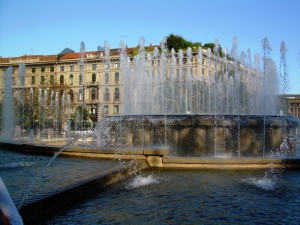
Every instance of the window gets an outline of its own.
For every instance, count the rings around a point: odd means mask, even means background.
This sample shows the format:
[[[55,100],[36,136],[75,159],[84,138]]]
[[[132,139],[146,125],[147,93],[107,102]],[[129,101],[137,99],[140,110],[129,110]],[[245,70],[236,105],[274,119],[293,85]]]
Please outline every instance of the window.
[[[41,79],[40,84],[42,84],[43,85],[45,80],[44,76],[41,76]]]
[[[108,84],[109,82],[109,74],[107,73],[105,73],[105,84]]]
[[[109,111],[109,109],[108,105],[105,105],[104,108],[104,115],[107,115]]]
[[[62,74],[60,77],[60,85],[63,85],[64,83],[64,76]]]
[[[31,84],[34,85],[35,85],[35,76],[32,76]]]
[[[82,72],[79,76],[79,84],[82,85],[83,83],[83,76]]]
[[[41,67],[41,72],[44,73],[45,71],[45,67]]]
[[[69,84],[72,85],[73,85],[74,81],[74,76],[71,74],[69,78]]]
[[[95,83],[96,81],[96,74],[94,72],[92,75],[92,83]]]
[[[115,83],[118,84],[119,82],[119,72],[116,72],[115,75]]]
[[[54,82],[54,76],[52,74],[50,77],[50,84],[52,84],[53,86]]]
[[[70,101],[73,102],[74,100],[74,95],[73,90],[70,90],[69,93],[70,97]]]
[[[54,72],[54,67],[52,65],[50,68],[50,72]]]
[[[96,108],[91,108],[90,110],[90,114],[95,115],[96,113]]]
[[[92,64],[92,70],[96,70],[97,66],[97,64]]]
[[[105,88],[104,97],[104,101],[109,101],[109,89],[107,88]]]
[[[60,103],[61,101],[62,103],[62,96],[64,95],[64,91],[63,90],[59,90],[59,99],[61,99]]]
[[[115,101],[119,101],[120,99],[120,93],[119,88],[115,88],[114,99]]]
[[[74,71],[74,66],[70,66],[70,71]]]
[[[119,114],[119,107],[120,106],[116,105],[114,107],[114,114]]]
[[[82,89],[79,89],[79,101],[82,101],[83,99],[83,93]]]
[[[202,68],[202,75],[205,75],[205,68]]]
[[[32,70],[32,73],[35,73],[36,68],[32,68],[31,72]]]
[[[94,87],[91,91],[91,95],[93,101],[94,100],[96,99],[96,90]]]
[[[117,64],[115,64],[115,68],[118,68],[120,66]]]
[[[64,66],[60,66],[60,71],[63,72],[64,70]]]

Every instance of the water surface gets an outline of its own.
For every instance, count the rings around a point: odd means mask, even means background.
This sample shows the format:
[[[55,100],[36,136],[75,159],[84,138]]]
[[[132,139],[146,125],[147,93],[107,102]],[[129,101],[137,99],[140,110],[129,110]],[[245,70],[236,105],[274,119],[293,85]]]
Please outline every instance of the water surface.
[[[300,171],[286,171],[274,178],[265,178],[265,171],[210,171],[188,170],[154,170],[144,171],[102,193],[91,197],[84,202],[74,205],[69,210],[50,220],[45,224],[299,224],[300,218],[299,210],[300,206]]]
[[[57,157],[52,164],[47,169],[46,166],[52,157],[50,156],[40,156],[23,154],[4,150],[0,150],[0,175],[16,205],[18,205],[22,198],[26,190],[36,180],[35,184],[30,192],[29,198],[47,191],[66,186],[77,181],[100,174],[111,168],[119,165],[119,160],[106,160],[65,157]],[[39,177],[45,169],[44,176]]]

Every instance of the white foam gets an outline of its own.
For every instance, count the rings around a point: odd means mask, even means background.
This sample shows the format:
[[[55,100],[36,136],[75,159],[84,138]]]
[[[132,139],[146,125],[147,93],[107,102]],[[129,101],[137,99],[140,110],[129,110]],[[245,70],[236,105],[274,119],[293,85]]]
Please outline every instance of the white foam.
[[[157,183],[159,182],[157,178],[152,175],[146,176],[145,177],[140,175],[136,175],[126,186],[125,188],[129,190],[134,189],[145,186]]]
[[[254,186],[261,189],[269,191],[273,191],[275,190],[277,185],[275,181],[273,179],[269,178],[247,178],[242,180],[243,182],[249,185]]]

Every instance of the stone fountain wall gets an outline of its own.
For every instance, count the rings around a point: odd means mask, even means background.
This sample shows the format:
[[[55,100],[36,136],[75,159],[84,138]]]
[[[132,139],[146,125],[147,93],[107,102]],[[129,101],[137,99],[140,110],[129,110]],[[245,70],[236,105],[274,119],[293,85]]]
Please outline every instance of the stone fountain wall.
[[[170,155],[183,156],[261,156],[267,155],[279,148],[287,135],[291,136],[296,133],[296,128],[300,126],[300,121],[293,117],[268,116],[246,115],[165,115],[157,115],[145,116],[140,115],[136,116],[131,116],[111,117],[107,118],[105,124],[110,126],[109,132],[111,137],[106,144],[110,147],[141,147],[168,146],[170,151]],[[293,154],[294,149],[292,143],[286,143],[290,144],[287,154]]]

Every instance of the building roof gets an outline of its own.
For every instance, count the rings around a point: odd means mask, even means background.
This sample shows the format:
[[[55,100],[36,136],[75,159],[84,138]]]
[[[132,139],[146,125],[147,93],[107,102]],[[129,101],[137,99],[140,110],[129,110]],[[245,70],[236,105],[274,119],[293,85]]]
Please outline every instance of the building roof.
[[[26,63],[47,62],[54,61],[78,59],[82,56],[80,52],[72,52],[72,50],[66,49],[60,53],[56,55],[25,55],[17,57],[0,58],[0,64],[15,64]],[[105,57],[104,49],[100,49],[100,51],[89,51],[84,53],[84,58],[87,59],[91,59],[101,57]],[[119,49],[111,49],[110,52],[110,56],[117,56],[121,53]],[[135,47],[137,48],[127,48],[127,54],[132,54],[139,48]],[[155,47],[160,48],[160,46],[154,46],[150,45],[152,46],[145,46],[145,47],[148,51],[152,51]],[[60,54],[63,53],[65,54]]]

